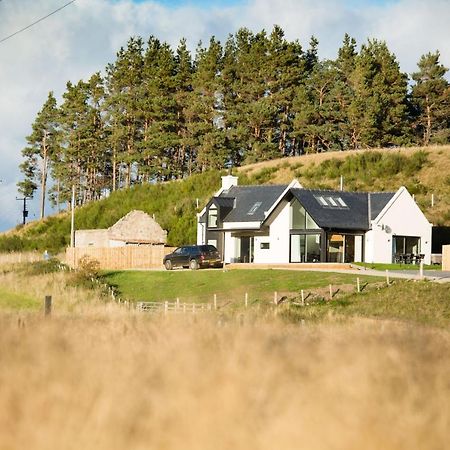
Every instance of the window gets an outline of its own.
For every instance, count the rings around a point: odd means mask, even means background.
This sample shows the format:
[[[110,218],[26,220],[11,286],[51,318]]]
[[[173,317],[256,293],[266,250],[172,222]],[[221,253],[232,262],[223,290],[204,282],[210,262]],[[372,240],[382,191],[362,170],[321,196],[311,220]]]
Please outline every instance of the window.
[[[260,247],[262,249],[270,249],[270,243],[268,242],[261,242]]]
[[[420,254],[420,237],[400,236],[395,236],[393,241],[394,247],[394,255],[409,254]]]
[[[256,202],[251,208],[247,214],[248,215],[254,215],[258,208],[261,206],[262,202]]]
[[[328,204],[324,197],[320,196],[319,197],[315,197],[317,201],[318,201],[321,206],[328,206]]]
[[[291,229],[317,229],[319,228],[315,222],[312,218],[306,211],[298,202],[299,201],[294,201],[291,208],[292,212],[291,221]]]
[[[217,227],[217,216],[218,214],[217,209],[215,206],[211,206],[208,211],[208,227]]]
[[[321,239],[320,234],[292,234],[291,237],[291,252],[290,261],[295,263],[296,262],[320,262],[320,245]]]
[[[328,197],[327,199],[331,205],[337,207],[335,206],[339,206],[338,205],[335,200],[331,197]]]
[[[314,196],[316,200],[322,207],[329,208],[348,208],[348,206],[345,202],[341,197],[329,196],[326,197],[322,196]]]

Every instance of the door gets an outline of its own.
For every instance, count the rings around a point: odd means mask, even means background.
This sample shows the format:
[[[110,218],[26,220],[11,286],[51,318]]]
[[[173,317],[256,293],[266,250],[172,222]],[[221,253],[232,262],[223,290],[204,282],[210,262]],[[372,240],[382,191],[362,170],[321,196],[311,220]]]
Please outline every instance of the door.
[[[240,262],[243,263],[252,263],[254,260],[254,237],[252,236],[244,236],[240,238]]]

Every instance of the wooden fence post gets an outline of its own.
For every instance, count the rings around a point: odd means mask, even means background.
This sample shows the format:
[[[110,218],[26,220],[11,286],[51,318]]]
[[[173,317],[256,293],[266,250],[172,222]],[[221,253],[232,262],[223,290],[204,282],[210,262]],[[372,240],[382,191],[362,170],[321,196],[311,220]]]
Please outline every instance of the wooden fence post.
[[[44,305],[44,312],[45,316],[47,316],[51,315],[52,307],[52,296],[45,296]]]
[[[214,303],[214,310],[217,310],[217,296],[218,295],[214,294],[214,301],[213,299]]]
[[[274,304],[277,305],[278,303],[278,298],[277,291],[275,291],[274,294]]]
[[[387,268],[386,270],[386,282],[388,287],[390,283],[389,276],[389,272]]]
[[[333,296],[332,290],[332,286],[330,283],[329,288],[329,292],[330,300],[332,300]]]
[[[168,312],[168,301],[165,301],[164,304],[164,313],[167,314]]]
[[[357,279],[357,292],[360,293],[360,280],[358,276]]]
[[[301,303],[303,307],[305,305],[304,298],[304,291],[302,288],[301,293]]]
[[[180,301],[178,297],[176,299],[176,308],[177,312],[180,307]]]
[[[248,306],[248,294],[246,291],[245,296],[245,308],[249,307]]]

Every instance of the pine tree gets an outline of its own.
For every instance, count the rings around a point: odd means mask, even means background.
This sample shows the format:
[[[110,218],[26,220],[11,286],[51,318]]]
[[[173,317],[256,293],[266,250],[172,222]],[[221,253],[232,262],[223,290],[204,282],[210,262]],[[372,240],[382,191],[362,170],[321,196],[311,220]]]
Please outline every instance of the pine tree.
[[[175,91],[174,95],[176,104],[176,111],[177,115],[176,120],[177,124],[176,131],[178,135],[178,144],[175,151],[175,165],[180,176],[187,174],[191,175],[193,170],[193,143],[189,136],[188,127],[188,119],[186,115],[189,106],[190,96],[192,89],[193,63],[189,50],[187,49],[186,40],[182,39],[177,47],[175,59],[176,66],[175,67]]]
[[[309,76],[298,88],[296,97],[294,101],[293,110],[295,112],[294,123],[294,133],[300,139],[302,150],[308,153],[311,152],[327,151],[336,149],[339,137],[339,123],[338,106],[336,98],[333,94],[333,87],[335,86],[337,77],[336,70],[331,61],[324,61],[316,63]]]
[[[399,65],[394,55],[390,53],[385,43],[370,39],[367,44],[362,46],[360,53],[356,59],[356,65],[352,77],[355,93],[354,98],[349,108],[349,114],[351,125],[354,131],[353,141],[355,147],[393,146],[408,143],[407,76],[400,72]]]
[[[272,124],[274,137],[278,142],[278,146],[279,156],[291,155],[296,153],[296,142],[292,132],[292,120],[293,116],[292,107],[293,100],[295,96],[296,89],[305,76],[305,61],[301,46],[297,41],[289,42],[285,39],[283,30],[278,26],[274,26],[268,42],[268,60],[267,92],[276,110],[276,114],[275,119]]]
[[[40,213],[41,220],[45,214],[45,206],[47,191],[47,186],[49,170],[53,155],[57,152],[58,144],[58,127],[59,129],[57,103],[52,91],[50,92],[42,108],[38,113],[36,118],[32,126],[32,133],[27,138],[28,146],[21,152],[26,159],[20,166],[21,171],[25,175],[25,179],[18,183],[19,191],[26,196],[32,197],[38,186],[37,180],[38,178],[41,190]]]
[[[346,33],[342,45],[338,52],[338,56],[335,62],[336,74],[336,79],[331,94],[335,98],[337,103],[337,107],[339,134],[337,138],[340,150],[344,150],[357,147],[356,131],[352,125],[352,121],[350,117],[350,107],[355,95],[355,87],[353,83],[353,75],[356,65],[356,59],[358,54],[356,50],[356,41]]]
[[[133,172],[140,158],[138,145],[142,136],[142,119],[143,115],[141,98],[140,96],[141,90],[143,63],[143,40],[139,37],[129,39],[126,48],[121,48],[114,63],[107,66],[105,111],[110,129],[110,143],[112,150],[113,191],[122,184],[128,188],[137,175]],[[125,180],[121,180],[123,171]]]
[[[450,114],[450,86],[448,82],[444,77],[448,69],[439,62],[440,53],[437,51],[434,53],[428,53],[420,58],[418,65],[419,71],[411,75],[415,83],[412,89],[412,100],[415,107],[416,117],[415,125],[417,132],[425,146],[431,143],[448,143],[450,140],[450,124],[449,120]]]
[[[173,52],[167,43],[162,43],[154,37],[150,37],[144,57],[143,77],[140,94],[142,103],[141,109],[143,113],[143,140],[141,144],[143,149],[142,156],[145,162],[146,177],[164,180],[179,176],[177,165],[174,159],[174,151],[178,143],[178,136],[176,132],[177,116],[177,108],[175,96],[176,84],[176,62]]]
[[[188,98],[189,104],[185,110],[187,122],[187,133],[190,138],[191,145],[195,152],[193,156],[197,171],[203,171],[210,168],[222,168],[228,157],[227,138],[224,130],[223,113],[223,96],[219,78],[222,68],[222,56],[223,50],[221,44],[214,37],[210,40],[208,48],[204,48],[200,43],[197,49],[192,80],[192,89]]]

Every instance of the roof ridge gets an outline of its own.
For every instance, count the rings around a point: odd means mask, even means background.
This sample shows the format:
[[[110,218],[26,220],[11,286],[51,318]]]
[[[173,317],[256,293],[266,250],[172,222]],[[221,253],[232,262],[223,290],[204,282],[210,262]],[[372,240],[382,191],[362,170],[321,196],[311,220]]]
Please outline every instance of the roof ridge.
[[[346,191],[326,189],[304,188],[291,188],[297,190],[313,192],[313,191],[324,192],[342,193],[353,194],[394,194],[397,192],[395,191]]]

